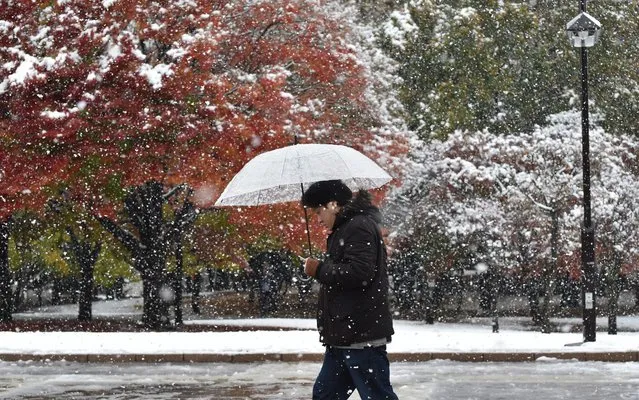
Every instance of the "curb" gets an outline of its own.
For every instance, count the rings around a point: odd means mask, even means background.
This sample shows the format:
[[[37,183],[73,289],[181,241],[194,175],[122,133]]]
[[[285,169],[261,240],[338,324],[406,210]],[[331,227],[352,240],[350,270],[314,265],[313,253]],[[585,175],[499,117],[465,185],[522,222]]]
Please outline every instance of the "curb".
[[[5,353],[0,355],[0,361],[10,362],[27,361],[46,362],[57,361],[97,363],[158,363],[162,362],[175,363],[229,363],[278,362],[321,362],[323,358],[323,353],[305,353],[301,354],[281,353],[199,354],[176,353],[172,354],[25,354]],[[420,362],[436,360],[447,360],[461,362],[533,362],[541,358],[582,361],[626,362],[639,362],[639,351],[629,351],[627,352],[506,352],[501,353],[463,352],[397,353],[388,353],[390,362]]]

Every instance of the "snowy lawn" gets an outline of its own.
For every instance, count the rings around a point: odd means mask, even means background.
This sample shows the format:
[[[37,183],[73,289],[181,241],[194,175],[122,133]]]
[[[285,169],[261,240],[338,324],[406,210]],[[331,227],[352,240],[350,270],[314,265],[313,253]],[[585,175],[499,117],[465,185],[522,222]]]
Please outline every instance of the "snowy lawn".
[[[318,334],[313,330],[290,330],[286,331],[213,332],[160,332],[140,333],[118,332],[110,333],[72,332],[0,332],[0,353],[49,354],[152,354],[211,353],[226,354],[249,353],[323,353],[323,348],[318,341]],[[396,334],[388,347],[389,353],[454,352],[542,352],[637,351],[639,347],[639,333],[621,333],[615,336],[599,333],[596,342],[586,343],[581,346],[565,346],[583,341],[580,333],[562,333],[544,334],[536,332],[502,330],[496,334],[482,327],[454,324],[440,324],[430,325],[409,321],[395,321]],[[312,320],[280,320],[283,325],[299,325],[307,327],[312,324]],[[259,320],[238,320],[237,323],[259,323]]]
[[[281,353],[294,354],[323,353],[323,347],[318,341],[318,334],[315,330],[315,321],[311,319],[274,319],[261,319],[192,320],[185,323],[218,325],[279,327],[299,329],[278,331],[266,330],[231,332],[157,332],[141,333],[119,332],[109,333],[71,332],[0,332],[0,353],[47,354],[225,354],[242,354]],[[619,317],[620,330],[627,330],[614,336],[598,331],[597,340],[580,346],[573,345],[582,342],[582,333],[559,333],[545,334],[523,330],[517,323],[517,319],[500,318],[502,328],[499,333],[493,333],[487,319],[483,324],[449,324],[439,323],[432,325],[414,321],[396,320],[393,341],[388,347],[389,353],[478,352],[608,352],[639,351],[639,317]],[[94,316],[139,315],[139,299],[129,299],[122,301],[94,302]],[[16,318],[72,317],[77,310],[76,306],[51,307],[29,314],[16,314]],[[579,323],[573,319],[564,321],[567,325]],[[600,318],[597,324],[601,327],[605,322],[605,318]]]

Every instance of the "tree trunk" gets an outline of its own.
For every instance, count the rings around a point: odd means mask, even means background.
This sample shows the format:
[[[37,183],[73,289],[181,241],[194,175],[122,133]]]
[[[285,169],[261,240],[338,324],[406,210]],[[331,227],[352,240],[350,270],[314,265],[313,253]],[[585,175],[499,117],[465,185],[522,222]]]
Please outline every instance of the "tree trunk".
[[[192,278],[192,291],[191,304],[192,310],[194,314],[199,315],[200,313],[200,304],[199,304],[202,280],[201,273],[197,272]]]
[[[553,208],[551,215],[552,220],[551,237],[551,265],[543,272],[544,300],[540,310],[541,330],[542,333],[552,333],[552,327],[550,321],[550,304],[552,296],[553,296],[556,282],[556,273],[558,266],[558,256],[559,224],[557,211]]]
[[[83,321],[90,321],[92,318],[92,304],[94,284],[94,279],[93,275],[95,264],[97,261],[100,249],[100,244],[96,244],[95,250],[85,253],[81,260],[81,275],[79,295],[79,309],[78,320]],[[91,246],[88,243],[86,245]]]
[[[27,280],[26,275],[27,275],[26,271],[30,268],[30,264],[22,264],[14,277],[14,279],[16,286],[12,299],[12,311],[15,312],[21,307],[24,299],[24,294]]]
[[[94,281],[93,276],[94,268],[98,258],[101,248],[101,242],[93,244],[88,240],[80,239],[71,228],[67,228],[70,238],[70,249],[77,264],[79,265],[81,273],[79,285],[79,303],[78,321],[90,321],[92,318],[92,306]]]
[[[175,248],[176,266],[174,294],[175,292],[175,324],[179,326],[183,324],[183,313],[182,302],[183,296],[182,283],[184,274],[183,267],[183,244],[182,246],[183,235],[196,219],[197,213],[194,206],[189,200],[191,190],[187,188],[185,197],[181,207],[175,211],[175,215],[173,225],[170,229],[170,235],[176,246]]]
[[[181,229],[176,236],[176,247],[175,251],[176,265],[176,269],[174,283],[175,303],[174,301],[175,313],[175,325],[180,327],[183,323],[182,302],[182,290],[183,268],[182,240]]]
[[[166,282],[164,270],[160,270],[157,266],[146,268],[144,273],[141,275],[143,282],[143,322],[145,327],[149,330],[158,331],[167,329],[170,324],[168,316],[168,302],[162,297],[166,295]]]
[[[12,301],[11,278],[9,267],[8,251],[9,231],[9,220],[0,221],[0,322],[10,322],[12,319]]]
[[[125,198],[124,211],[137,232],[137,236],[127,230],[110,219],[105,217],[97,217],[102,226],[116,237],[132,254],[134,268],[139,272],[143,283],[143,315],[142,320],[146,328],[150,330],[160,330],[168,324],[168,310],[161,297],[162,288],[166,281],[166,249],[169,245],[166,241],[166,230],[163,212],[164,201],[162,183],[150,181],[133,189]]]
[[[541,326],[541,318],[539,304],[539,292],[536,284],[530,282],[527,297],[528,295],[528,299],[530,311],[530,316],[532,317],[532,321],[535,326]]]
[[[80,292],[79,297],[78,321],[90,321],[92,318],[92,309],[93,275],[93,266],[83,266],[81,269]]]
[[[491,296],[490,313],[492,317],[492,333],[499,333],[499,322],[498,303],[500,282],[499,281],[499,275],[495,273],[491,275]]]
[[[612,267],[607,271],[608,275],[607,280],[609,288],[608,317],[608,334],[613,335],[617,335],[617,325],[618,303],[620,292],[620,285],[619,272],[621,268],[621,262],[619,258],[615,256],[615,260]]]
[[[147,328],[153,330],[163,330],[169,327],[168,306],[169,296],[167,284],[166,261],[167,249],[169,245],[166,233],[167,231],[163,208],[165,201],[163,197],[163,185],[158,182],[149,182],[136,188],[125,200],[125,210],[139,234],[139,244],[136,256],[137,269],[142,273],[146,294],[143,320]]]
[[[42,294],[43,290],[42,286],[40,286],[35,290],[37,291],[38,303],[38,307],[42,307],[43,305],[43,299]]]
[[[60,297],[60,290],[61,292],[60,284],[60,280],[58,277],[54,277],[53,281],[52,290],[52,295],[51,304],[54,305],[59,305],[61,300]]]
[[[616,335],[618,331],[617,324],[618,303],[618,299],[614,299],[610,298],[609,303],[608,329],[608,335]]]
[[[165,195],[162,183],[154,181],[150,181],[133,189],[125,198],[124,209],[131,223],[135,228],[137,236],[131,233],[108,218],[102,217],[98,218],[103,227],[112,233],[132,254],[134,261],[134,266],[140,274],[143,281],[143,322],[148,330],[160,330],[165,329],[169,326],[168,307],[173,301],[169,293],[172,287],[168,279],[166,268],[167,252],[178,228],[183,232],[187,225],[194,221],[196,214],[193,205],[185,200],[180,210],[176,211],[175,218],[172,222],[166,221],[163,208],[166,201],[169,197],[179,192],[184,186],[176,187]],[[190,193],[187,189],[187,198]]]
[[[428,277],[424,275],[423,279],[419,279],[418,293],[419,299],[418,304],[423,304],[422,311],[422,319],[426,324],[433,325],[435,321],[434,309],[432,291],[429,286],[428,281]]]

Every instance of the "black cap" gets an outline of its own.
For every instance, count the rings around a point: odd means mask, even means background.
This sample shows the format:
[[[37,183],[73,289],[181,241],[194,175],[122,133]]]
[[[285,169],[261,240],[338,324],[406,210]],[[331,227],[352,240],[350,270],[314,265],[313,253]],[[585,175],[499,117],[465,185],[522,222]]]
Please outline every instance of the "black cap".
[[[302,204],[304,207],[313,208],[323,206],[332,201],[336,201],[338,205],[343,206],[352,198],[352,192],[341,180],[318,181],[309,186],[307,190],[303,193],[302,200]]]

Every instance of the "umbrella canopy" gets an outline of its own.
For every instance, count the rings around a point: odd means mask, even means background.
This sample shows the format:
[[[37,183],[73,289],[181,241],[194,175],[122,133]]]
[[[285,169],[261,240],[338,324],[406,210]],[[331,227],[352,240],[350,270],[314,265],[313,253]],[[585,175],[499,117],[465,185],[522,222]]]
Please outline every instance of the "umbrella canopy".
[[[298,144],[260,154],[246,164],[230,182],[216,202],[215,206],[252,206],[301,200],[303,186],[319,181],[340,179],[352,190],[377,188],[391,181],[392,177],[373,161],[358,151],[347,146],[327,144]]]

